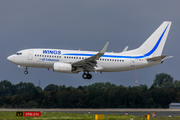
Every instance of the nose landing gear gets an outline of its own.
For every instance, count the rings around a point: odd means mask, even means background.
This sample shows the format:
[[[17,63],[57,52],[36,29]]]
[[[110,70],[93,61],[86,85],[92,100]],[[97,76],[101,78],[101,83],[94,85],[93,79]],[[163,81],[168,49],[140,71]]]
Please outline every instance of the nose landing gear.
[[[92,77],[92,75],[88,73],[90,72],[88,71],[84,71],[84,74],[81,76],[85,79],[91,79]]]
[[[24,73],[24,74],[28,74],[28,71],[26,66]]]

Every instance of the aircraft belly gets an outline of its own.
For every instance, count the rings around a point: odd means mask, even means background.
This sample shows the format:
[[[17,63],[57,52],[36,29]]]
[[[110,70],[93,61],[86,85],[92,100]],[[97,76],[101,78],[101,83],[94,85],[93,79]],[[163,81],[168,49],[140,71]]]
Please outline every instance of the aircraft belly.
[[[46,68],[53,68],[53,66],[54,62],[34,62],[33,65],[33,67]]]
[[[143,68],[157,64],[158,63],[150,63],[150,64],[146,61],[148,60],[142,60],[144,61],[137,59],[134,60],[134,65],[131,64],[132,60],[131,59],[127,59],[125,60],[123,61],[125,62],[113,62],[109,63],[105,62],[98,63],[99,65],[103,67],[102,73],[103,72],[112,72],[125,71],[137,69]]]
[[[120,63],[109,63],[103,62],[105,63],[98,64],[103,67],[103,70],[101,71],[106,72],[110,72],[123,71],[129,70],[128,67],[129,69],[129,64],[123,63],[118,62]]]
[[[136,59],[135,62],[135,67],[133,68],[137,69],[144,68],[149,66],[147,60],[143,59],[145,60],[140,59]]]

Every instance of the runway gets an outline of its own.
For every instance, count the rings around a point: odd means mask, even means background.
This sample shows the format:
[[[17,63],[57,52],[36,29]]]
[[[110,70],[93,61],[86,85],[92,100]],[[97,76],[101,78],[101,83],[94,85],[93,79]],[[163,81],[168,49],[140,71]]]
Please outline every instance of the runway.
[[[16,112],[17,111],[33,111],[50,112],[55,112],[72,113],[80,113],[85,114],[83,113],[96,114],[118,114],[125,115],[126,111],[128,114],[128,115],[141,116],[145,116],[143,115],[148,114],[152,116],[151,113],[154,112],[155,112],[156,117],[161,117],[165,116],[168,117],[169,115],[174,116],[180,116],[180,109],[45,109],[41,108],[35,109],[31,109],[11,108],[13,109],[7,108],[2,108],[4,109],[0,109],[0,111],[10,111],[8,112],[12,111]]]

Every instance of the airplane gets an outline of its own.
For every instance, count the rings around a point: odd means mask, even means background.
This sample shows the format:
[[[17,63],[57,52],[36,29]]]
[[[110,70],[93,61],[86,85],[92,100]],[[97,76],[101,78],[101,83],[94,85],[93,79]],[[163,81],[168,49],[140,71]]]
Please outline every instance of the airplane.
[[[38,48],[39,49],[27,49],[19,51],[15,54],[11,55],[7,58],[7,60],[17,65],[21,68],[25,69],[24,73],[28,75],[28,72],[27,67],[42,68],[53,69],[54,72],[71,73],[75,73],[84,72],[82,76],[85,79],[92,79],[92,75],[88,72],[116,72],[132,70],[148,67],[160,64],[165,60],[165,57],[168,58],[167,55],[162,55],[162,52],[169,32],[171,25],[171,21],[164,21],[155,31],[141,46],[137,48],[132,50],[128,50],[128,45],[121,53],[106,52],[109,42],[107,42],[104,46],[99,52],[91,51],[72,50],[56,49],[45,49],[47,48],[42,49]],[[173,56],[169,56],[170,59]]]

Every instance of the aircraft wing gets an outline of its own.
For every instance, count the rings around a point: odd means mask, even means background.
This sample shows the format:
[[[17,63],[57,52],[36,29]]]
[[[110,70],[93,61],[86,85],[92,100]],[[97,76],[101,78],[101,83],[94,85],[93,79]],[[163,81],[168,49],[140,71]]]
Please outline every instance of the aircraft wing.
[[[83,60],[72,63],[72,66],[83,68],[83,70],[94,70],[95,68],[97,69],[101,69],[103,68],[97,65],[97,61],[95,60],[97,60],[102,56],[103,56],[108,46],[109,42],[107,42],[104,46],[98,53],[93,56]]]

